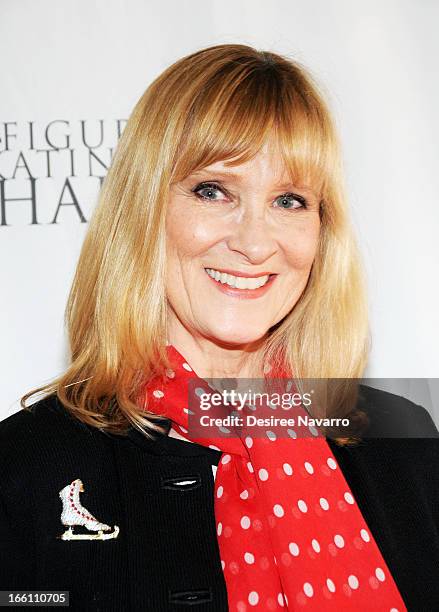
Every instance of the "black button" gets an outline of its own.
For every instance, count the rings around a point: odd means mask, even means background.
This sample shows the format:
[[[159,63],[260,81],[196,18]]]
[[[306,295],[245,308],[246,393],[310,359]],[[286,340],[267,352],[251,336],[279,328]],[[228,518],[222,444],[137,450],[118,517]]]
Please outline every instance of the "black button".
[[[182,605],[195,605],[212,601],[212,593],[210,589],[203,589],[201,590],[177,591],[170,591],[169,596],[169,602],[173,604]]]
[[[199,474],[192,474],[190,475],[182,475],[177,477],[165,478],[162,477],[162,487],[167,489],[183,491],[192,490],[197,488],[201,486],[201,478]]]

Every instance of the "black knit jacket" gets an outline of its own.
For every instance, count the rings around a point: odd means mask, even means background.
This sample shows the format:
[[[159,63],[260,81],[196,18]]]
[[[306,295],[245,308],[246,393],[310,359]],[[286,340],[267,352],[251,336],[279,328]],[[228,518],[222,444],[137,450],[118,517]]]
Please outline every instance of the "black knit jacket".
[[[227,610],[227,592],[221,566],[215,526],[212,465],[217,465],[221,451],[162,435],[151,441],[135,429],[130,429],[127,436],[107,434],[83,424],[69,414],[53,395],[34,404],[31,411],[21,410],[0,423],[0,590],[61,590],[70,592],[70,609],[81,611],[183,611],[190,606],[200,612]],[[439,434],[426,409],[396,395],[364,387],[369,415],[381,421],[380,432],[386,431],[382,424],[392,421],[411,438],[366,438],[355,447],[339,447],[332,440],[328,441],[410,612],[439,612]],[[62,503],[58,492],[78,477],[85,484],[80,503],[100,521],[120,529],[118,537],[113,539],[65,541],[58,537],[66,530],[61,521]],[[375,607],[371,591],[371,611]]]

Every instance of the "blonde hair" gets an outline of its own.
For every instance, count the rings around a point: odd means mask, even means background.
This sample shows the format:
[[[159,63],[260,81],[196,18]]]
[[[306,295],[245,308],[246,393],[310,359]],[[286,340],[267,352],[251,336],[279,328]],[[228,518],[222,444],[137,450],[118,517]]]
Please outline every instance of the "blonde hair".
[[[321,229],[318,250],[306,287],[292,311],[270,331],[265,347],[264,362],[284,364],[296,377],[361,378],[366,364],[369,342],[364,276],[347,210],[339,142],[331,115],[314,79],[302,65],[286,57],[238,44],[224,44],[203,49],[175,62],[153,81],[135,106],[119,142],[85,237],[65,312],[72,360],[66,371],[51,383],[28,392],[21,399],[21,406],[35,393],[56,393],[61,403],[83,423],[120,434],[131,424],[148,435],[159,428],[155,415],[138,402],[144,383],[170,366],[166,355],[165,218],[170,184],[213,162],[233,159],[233,165],[253,158],[268,138],[274,138],[295,183],[312,186],[321,196]],[[338,443],[354,441],[347,437]]]

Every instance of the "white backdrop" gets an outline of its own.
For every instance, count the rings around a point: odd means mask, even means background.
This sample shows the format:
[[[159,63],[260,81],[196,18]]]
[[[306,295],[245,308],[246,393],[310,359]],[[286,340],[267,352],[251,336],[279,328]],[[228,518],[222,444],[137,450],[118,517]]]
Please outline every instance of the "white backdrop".
[[[2,84],[0,100],[0,180],[2,202],[0,234],[1,288],[1,389],[0,419],[19,409],[18,398],[27,390],[48,381],[64,369],[68,353],[63,323],[64,308],[79,251],[100,183],[123,123],[149,82],[173,61],[202,47],[223,43],[238,42],[286,54],[306,64],[324,87],[342,136],[346,173],[354,221],[368,271],[372,324],[373,348],[367,373],[369,377],[414,378],[422,379],[439,377],[439,299],[437,267],[439,262],[437,169],[439,156],[438,16],[439,3],[434,0],[262,0],[76,0],[0,0],[0,49]],[[439,396],[438,380],[385,383],[439,414],[432,390]]]

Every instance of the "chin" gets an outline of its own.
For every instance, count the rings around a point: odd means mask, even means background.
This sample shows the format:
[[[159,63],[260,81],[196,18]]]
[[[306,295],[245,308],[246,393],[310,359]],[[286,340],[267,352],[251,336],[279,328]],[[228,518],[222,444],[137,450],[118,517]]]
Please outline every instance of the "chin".
[[[268,333],[268,328],[247,329],[243,326],[238,326],[226,329],[219,329],[211,328],[209,331],[209,336],[217,342],[223,344],[237,346],[254,343],[262,339]]]

